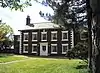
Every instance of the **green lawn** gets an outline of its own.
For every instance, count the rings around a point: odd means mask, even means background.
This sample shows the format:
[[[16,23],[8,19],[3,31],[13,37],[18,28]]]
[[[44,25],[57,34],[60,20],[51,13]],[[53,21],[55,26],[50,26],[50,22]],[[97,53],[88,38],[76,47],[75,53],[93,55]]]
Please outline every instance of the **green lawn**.
[[[0,63],[10,62],[10,61],[23,60],[27,58],[24,56],[15,55],[11,54],[0,54]]]
[[[86,68],[80,69],[76,69],[76,68],[79,64],[80,60],[76,59],[71,60],[67,59],[61,59],[47,58],[42,58],[30,57],[28,58],[23,61],[11,63],[5,64],[0,64],[0,73],[88,73]],[[8,56],[7,60],[9,58]],[[4,60],[6,60],[5,58]]]

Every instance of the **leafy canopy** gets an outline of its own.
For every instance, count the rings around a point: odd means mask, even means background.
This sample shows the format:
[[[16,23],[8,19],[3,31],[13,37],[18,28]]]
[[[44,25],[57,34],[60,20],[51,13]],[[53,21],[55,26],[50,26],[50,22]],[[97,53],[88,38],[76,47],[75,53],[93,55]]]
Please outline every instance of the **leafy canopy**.
[[[18,10],[18,9],[22,11],[23,11],[24,8],[28,6],[31,6],[31,0],[0,0],[0,6],[4,8],[8,7],[12,9]]]
[[[55,23],[60,24],[65,27],[67,26],[72,28],[74,23],[75,27],[74,25],[75,28],[82,26],[82,27],[85,26],[86,26],[87,22],[86,6],[86,0],[45,0],[47,1],[39,2],[37,2],[43,4],[41,5],[46,5],[47,7],[47,5],[51,7],[54,11],[54,15],[50,15],[49,13],[43,14],[45,13],[40,11],[40,13],[39,11],[40,16],[45,18],[46,19]]]
[[[13,34],[13,30],[10,26],[5,23],[0,23],[0,41],[3,41],[7,39],[11,38],[11,37]]]

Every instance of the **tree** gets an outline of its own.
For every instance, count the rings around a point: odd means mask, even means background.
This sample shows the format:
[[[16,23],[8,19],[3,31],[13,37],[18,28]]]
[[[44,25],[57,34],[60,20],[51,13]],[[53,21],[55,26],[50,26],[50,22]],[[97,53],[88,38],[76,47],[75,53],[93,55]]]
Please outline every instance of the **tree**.
[[[8,39],[11,40],[13,39],[11,38],[13,35],[13,30],[10,26],[5,23],[0,23],[0,40],[1,42]]]
[[[91,10],[92,14],[92,18],[91,16],[88,17],[91,17],[91,21],[93,26],[92,25],[93,29],[93,33],[94,35],[93,42],[92,55],[92,69],[93,73],[100,73],[100,26],[99,28],[100,24],[100,7],[99,9],[100,5],[100,0],[90,0],[90,5],[92,12]]]
[[[33,5],[31,4],[31,0],[0,0],[0,6],[4,8],[8,7],[12,9],[18,10],[19,8],[19,10],[23,11],[24,8],[28,6],[29,6]],[[35,1],[36,0],[34,0],[34,1]]]
[[[90,0],[88,0],[86,1],[87,11],[87,16],[88,22],[87,20],[88,29],[88,33],[89,31],[88,36],[88,40],[89,46],[88,51],[88,55],[89,61],[88,59],[89,65],[89,69],[90,73],[92,73],[93,68],[92,67],[92,27],[91,23],[92,19],[92,10],[90,6]]]
[[[9,44],[9,46],[12,45],[13,39],[13,30],[10,26],[5,23],[4,24],[1,20],[0,25],[0,47],[1,51],[4,47],[6,48]]]
[[[41,16],[42,18],[44,16],[45,19],[46,15],[48,19],[49,17],[53,19],[50,20],[56,22],[54,23],[59,23],[64,24],[65,22],[68,23],[65,21],[68,21],[68,19],[72,19],[72,22],[76,22],[78,25],[79,26],[85,24],[86,24],[87,19],[86,16],[86,0],[81,0],[83,1],[79,0],[60,0],[58,3],[57,0],[55,1],[56,0],[50,1],[52,0],[46,0],[45,4],[46,2],[54,11],[54,16],[51,16],[51,14],[48,18],[47,13],[45,15],[44,13],[40,11],[39,13]]]

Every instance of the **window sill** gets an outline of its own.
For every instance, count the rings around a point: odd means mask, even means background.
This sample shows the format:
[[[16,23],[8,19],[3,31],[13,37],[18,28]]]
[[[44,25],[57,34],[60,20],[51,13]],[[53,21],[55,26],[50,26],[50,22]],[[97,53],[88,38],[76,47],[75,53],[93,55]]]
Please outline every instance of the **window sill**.
[[[43,41],[48,41],[46,40],[40,40]]]
[[[36,40],[31,40],[34,41],[38,41]]]
[[[28,40],[23,40],[24,42],[28,42]]]
[[[62,54],[66,54],[66,52],[62,52]]]
[[[68,41],[68,39],[62,39],[62,41]]]
[[[57,52],[51,52],[51,54],[57,54]]]
[[[23,51],[23,53],[28,53],[28,51]]]
[[[50,40],[53,41],[58,41],[56,40]]]
[[[38,53],[36,52],[31,52],[34,53]]]

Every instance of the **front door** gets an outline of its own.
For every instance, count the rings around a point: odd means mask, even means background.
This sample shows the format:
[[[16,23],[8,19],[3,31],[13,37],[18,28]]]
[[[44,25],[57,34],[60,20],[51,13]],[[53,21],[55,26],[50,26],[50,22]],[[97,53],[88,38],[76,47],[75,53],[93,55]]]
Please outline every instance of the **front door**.
[[[48,56],[48,43],[40,43],[40,56]]]

